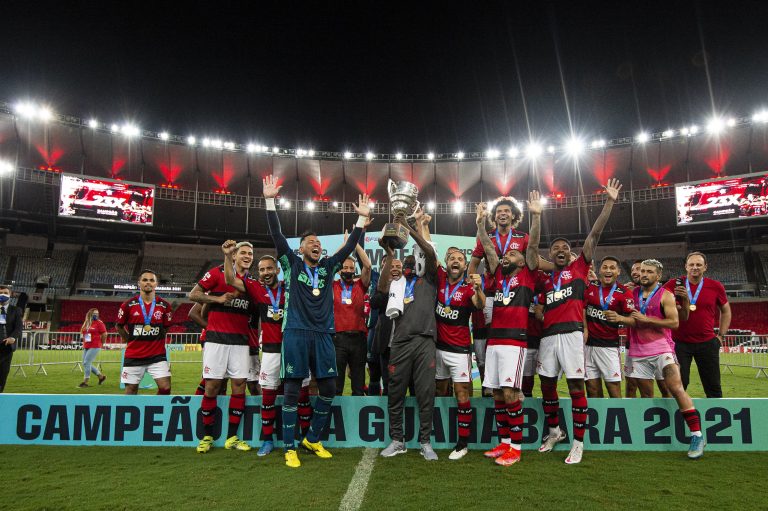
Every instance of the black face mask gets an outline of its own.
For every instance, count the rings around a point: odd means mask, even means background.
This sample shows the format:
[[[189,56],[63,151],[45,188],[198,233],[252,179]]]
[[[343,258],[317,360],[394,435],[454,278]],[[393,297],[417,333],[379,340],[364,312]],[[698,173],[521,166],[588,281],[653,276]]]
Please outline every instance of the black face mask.
[[[340,277],[344,280],[351,280],[354,276],[354,272],[340,272]]]
[[[415,274],[415,265],[405,265],[403,266],[403,270],[402,272],[404,276],[409,277]]]

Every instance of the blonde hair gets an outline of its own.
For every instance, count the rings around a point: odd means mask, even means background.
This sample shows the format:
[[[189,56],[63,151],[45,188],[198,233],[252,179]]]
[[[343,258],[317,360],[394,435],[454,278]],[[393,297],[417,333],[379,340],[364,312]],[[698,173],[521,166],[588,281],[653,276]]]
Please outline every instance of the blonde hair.
[[[96,308],[92,308],[87,311],[84,322],[83,323],[80,330],[81,333],[85,333],[90,327],[92,323],[92,318],[94,311],[95,311],[99,310]]]

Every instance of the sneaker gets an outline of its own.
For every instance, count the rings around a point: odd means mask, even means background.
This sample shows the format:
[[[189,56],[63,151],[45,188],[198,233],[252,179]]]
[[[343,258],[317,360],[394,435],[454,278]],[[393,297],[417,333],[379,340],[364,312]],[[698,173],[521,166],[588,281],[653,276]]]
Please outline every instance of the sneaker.
[[[265,456],[269,454],[273,451],[274,447],[273,441],[264,441],[259,449],[257,453],[258,456]]]
[[[292,449],[285,452],[285,463],[287,467],[292,468],[297,468],[301,466],[301,464],[297,454],[296,450]]]
[[[521,450],[510,447],[504,454],[500,456],[495,459],[495,463],[501,466],[509,466],[515,464],[521,460]]]
[[[698,459],[703,456],[706,442],[703,436],[699,436],[693,435],[691,438],[690,446],[687,454],[688,458],[693,459]]]
[[[103,374],[98,377],[98,384],[101,385],[106,380],[107,376]]]
[[[574,441],[568,456],[565,460],[565,464],[577,464],[582,461],[583,451],[583,442],[578,441],[574,440]]]
[[[249,451],[253,448],[244,441],[239,439],[236,435],[227,439],[225,443],[225,449],[230,450],[232,449],[242,451]]]
[[[404,442],[395,440],[391,440],[393,441],[384,449],[380,452],[380,456],[385,457],[392,457],[407,452]]]
[[[420,452],[423,457],[428,461],[434,461],[438,460],[438,456],[433,449],[430,443],[424,443],[420,445]]]
[[[497,458],[501,456],[507,452],[511,448],[510,444],[505,443],[501,443],[493,449],[488,451],[484,452],[484,456],[488,458]]]
[[[556,444],[566,439],[566,433],[558,428],[558,433],[549,435],[543,440],[541,445],[538,450],[540,452],[548,452],[552,450]]]
[[[316,442],[309,442],[306,437],[302,441],[300,445],[305,449],[315,454],[321,458],[331,458],[332,454],[324,448],[320,441]]]
[[[464,457],[468,452],[468,446],[463,443],[458,443],[450,454],[449,457],[450,460],[458,460]]]
[[[84,382],[82,382],[77,386],[80,388],[85,388],[89,387],[88,383]]]
[[[212,436],[204,436],[202,440],[201,439],[198,446],[196,449],[198,453],[207,453],[212,449],[214,440]]]

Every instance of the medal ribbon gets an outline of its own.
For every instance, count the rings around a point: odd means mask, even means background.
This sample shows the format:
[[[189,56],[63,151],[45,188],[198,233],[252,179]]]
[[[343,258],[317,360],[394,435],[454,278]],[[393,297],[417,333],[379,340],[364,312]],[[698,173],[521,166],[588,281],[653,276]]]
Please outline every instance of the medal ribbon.
[[[638,294],[638,300],[641,312],[645,314],[649,303],[658,290],[659,290],[660,286],[658,283],[645,300],[643,297],[642,289]]]
[[[604,286],[600,285],[598,290],[599,294],[601,309],[604,311],[608,310],[614,293],[617,288],[617,283],[614,283],[607,297],[604,300],[603,293],[603,287]]]
[[[273,313],[277,313],[280,307],[279,306],[282,294],[282,286],[278,285],[276,293],[273,295],[271,290],[268,286],[266,288],[272,307]]]
[[[512,234],[511,229],[502,250],[502,246],[500,236],[497,228],[495,231],[495,238],[498,249],[501,251],[500,254],[503,257],[506,253],[511,242]]]
[[[458,289],[463,283],[461,280],[455,284],[453,290],[449,293],[449,284],[446,279],[446,283],[444,291],[444,306],[450,306],[451,301],[453,297]]]
[[[550,279],[552,283],[554,291],[555,291],[559,292],[561,288],[562,284],[562,272],[559,273],[557,282],[555,285],[554,276],[554,270],[552,274],[550,277]]]
[[[152,319],[156,304],[156,300],[154,297],[150,307],[148,315],[145,310],[144,302],[140,297],[140,304],[139,302],[140,307],[144,320],[144,325],[150,325]]]
[[[342,287],[342,300],[351,300],[353,287],[354,287],[354,282],[347,287],[344,281],[345,280],[340,280],[340,283]]]
[[[695,305],[698,299],[700,293],[703,287],[704,279],[701,280],[698,286],[694,295],[692,295],[690,285],[688,280],[686,277],[686,288],[687,292],[691,305]]]
[[[305,263],[305,270],[312,281],[312,285],[313,289],[319,289],[318,285],[319,279],[318,271],[320,267],[315,267],[313,272],[311,267]]]
[[[405,298],[412,298],[414,294],[414,286],[417,279],[415,277],[408,280],[407,278],[406,283]]]
[[[510,276],[505,279],[505,280],[503,284],[503,297],[508,299],[510,286],[514,276]]]

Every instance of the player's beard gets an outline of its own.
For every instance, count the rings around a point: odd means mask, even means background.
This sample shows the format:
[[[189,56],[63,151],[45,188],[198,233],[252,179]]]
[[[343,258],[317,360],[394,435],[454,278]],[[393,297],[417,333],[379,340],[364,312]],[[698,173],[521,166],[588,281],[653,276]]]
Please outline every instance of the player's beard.
[[[507,264],[502,264],[501,269],[502,274],[505,275],[509,275],[513,273],[515,269],[515,265],[514,263],[511,263]]]

